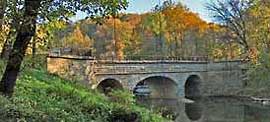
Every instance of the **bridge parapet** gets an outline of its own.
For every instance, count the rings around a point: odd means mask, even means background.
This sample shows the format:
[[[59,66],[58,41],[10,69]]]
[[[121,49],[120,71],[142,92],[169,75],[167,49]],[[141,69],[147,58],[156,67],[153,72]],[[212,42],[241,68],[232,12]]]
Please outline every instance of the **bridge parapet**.
[[[173,73],[198,72],[219,71],[224,70],[228,71],[229,70],[238,70],[241,68],[242,62],[240,61],[235,61],[225,62],[223,61],[217,62],[197,61],[199,62],[193,61],[171,61],[167,60],[163,61],[155,61],[151,60],[153,61],[97,61],[98,66],[97,64],[95,67],[95,71],[97,75],[108,74],[144,74],[151,73],[149,74],[156,73]]]

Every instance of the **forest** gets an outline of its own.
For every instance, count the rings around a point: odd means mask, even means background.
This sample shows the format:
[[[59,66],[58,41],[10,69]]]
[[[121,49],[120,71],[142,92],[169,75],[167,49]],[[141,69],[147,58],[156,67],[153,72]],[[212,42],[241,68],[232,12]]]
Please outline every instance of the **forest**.
[[[201,19],[198,14],[192,12],[180,3],[172,3],[166,2],[161,6],[156,6],[151,12],[142,14],[127,14],[121,13],[115,17],[110,17],[101,24],[103,25],[98,25],[90,19],[81,20],[75,23],[63,25],[65,26],[54,34],[55,36],[52,40],[49,49],[58,49],[69,48],[76,55],[84,55],[90,52],[95,57],[99,59],[105,59],[126,60],[131,59],[135,60],[146,59],[173,59],[193,57],[208,57],[212,59],[236,59],[241,57],[238,45],[234,42],[228,41],[225,44],[226,28],[222,25],[213,23],[209,23]],[[214,35],[209,35],[210,33]]]

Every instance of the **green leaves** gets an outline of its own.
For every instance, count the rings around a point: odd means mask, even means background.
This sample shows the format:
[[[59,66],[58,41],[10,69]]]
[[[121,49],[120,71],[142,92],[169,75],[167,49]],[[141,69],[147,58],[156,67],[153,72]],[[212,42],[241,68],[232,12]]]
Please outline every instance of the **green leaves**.
[[[164,34],[164,33],[166,30],[166,23],[165,19],[164,14],[163,14],[160,12],[155,12],[157,13],[153,13],[146,18],[145,23],[144,23],[147,28],[152,30],[156,36],[161,35],[159,34]]]

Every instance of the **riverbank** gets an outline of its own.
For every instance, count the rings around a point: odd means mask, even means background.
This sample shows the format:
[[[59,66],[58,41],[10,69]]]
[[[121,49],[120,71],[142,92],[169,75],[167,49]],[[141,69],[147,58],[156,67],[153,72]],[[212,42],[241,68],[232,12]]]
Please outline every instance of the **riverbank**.
[[[247,87],[245,88],[238,93],[236,97],[237,97],[246,101],[253,102],[264,105],[270,105],[270,89],[268,88],[255,88]]]
[[[159,115],[152,112],[144,108],[138,106],[134,103],[126,103],[126,100],[122,103],[121,101],[115,102],[109,99],[103,95],[95,91],[89,89],[83,86],[62,79],[56,76],[51,75],[41,68],[42,69],[35,69],[24,67],[17,82],[15,95],[10,99],[5,98],[0,95],[0,120],[9,121],[66,121],[70,122],[85,121],[90,121],[113,122],[117,121],[122,122],[126,121],[133,122],[160,122],[167,121]],[[0,76],[3,72],[4,69],[2,61],[0,67]]]
[[[212,99],[220,98],[225,99],[223,98],[228,99],[233,99],[241,101],[247,103],[254,103],[263,105],[267,105],[270,106],[270,97],[261,95],[262,94],[252,95],[254,94],[250,94],[254,92],[248,93],[247,94],[245,90],[242,91],[244,92],[239,93],[241,94],[226,96],[218,96],[206,97],[210,99],[214,98]]]

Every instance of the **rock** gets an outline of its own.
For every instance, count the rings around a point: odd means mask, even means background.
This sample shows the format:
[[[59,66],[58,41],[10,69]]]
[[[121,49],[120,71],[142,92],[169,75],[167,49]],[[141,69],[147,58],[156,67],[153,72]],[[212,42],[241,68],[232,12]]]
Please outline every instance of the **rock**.
[[[195,101],[189,99],[183,98],[179,99],[180,102],[187,103],[194,103]]]
[[[264,105],[270,105],[270,99],[266,99],[265,97],[265,99],[261,98],[251,97],[251,98],[253,101],[262,103]]]
[[[263,101],[262,104],[265,105],[270,105],[270,101]]]

